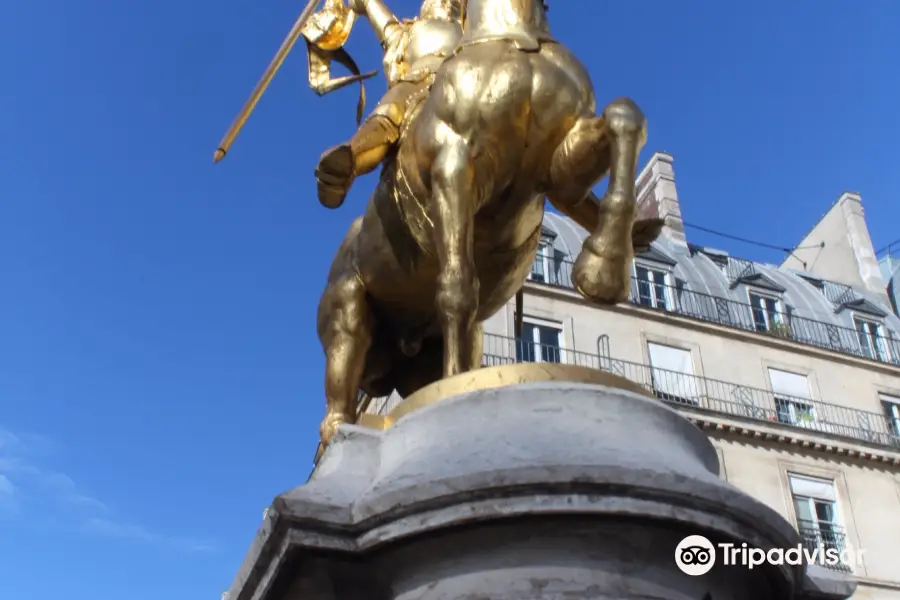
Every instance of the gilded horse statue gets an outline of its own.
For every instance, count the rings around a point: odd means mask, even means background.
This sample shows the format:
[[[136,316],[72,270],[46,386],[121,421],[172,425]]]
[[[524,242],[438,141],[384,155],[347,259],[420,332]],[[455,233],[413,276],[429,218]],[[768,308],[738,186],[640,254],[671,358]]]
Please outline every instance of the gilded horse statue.
[[[373,397],[397,391],[403,397],[434,381],[482,366],[482,322],[500,309],[523,287],[539,242],[545,199],[590,232],[574,265],[572,279],[577,291],[594,302],[612,305],[628,298],[633,251],[650,243],[660,233],[660,220],[636,221],[635,181],[639,152],[646,139],[646,120],[636,104],[625,97],[613,101],[597,114],[593,87],[586,69],[573,54],[550,34],[545,0],[468,0],[456,51],[436,64],[426,92],[408,105],[399,130],[384,139],[392,146],[377,156],[383,163],[379,181],[363,215],[353,222],[334,259],[318,309],[317,331],[326,355],[325,391],[328,408],[319,433],[326,444],[342,424],[355,422],[360,389]],[[343,146],[345,173],[324,175],[334,207],[341,203],[354,164]],[[353,0],[354,10],[388,14],[381,0]],[[598,203],[590,191],[608,173],[606,195]],[[324,176],[320,165],[320,199]]]

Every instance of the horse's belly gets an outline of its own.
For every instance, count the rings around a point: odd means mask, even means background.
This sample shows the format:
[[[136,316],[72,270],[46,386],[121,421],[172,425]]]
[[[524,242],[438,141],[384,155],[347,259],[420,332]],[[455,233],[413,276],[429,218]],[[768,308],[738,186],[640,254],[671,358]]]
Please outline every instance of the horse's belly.
[[[495,246],[475,259],[480,283],[478,320],[488,319],[505,305],[521,287],[530,271],[541,230],[539,221],[524,243],[515,246],[499,247]]]
[[[427,335],[437,333],[438,322],[436,308],[437,284],[439,269],[437,262],[431,255],[420,255],[416,261],[402,265],[382,254],[371,253],[368,260],[379,260],[380,277],[365,281],[374,307],[384,324],[400,330],[419,331]],[[479,283],[479,304],[476,319],[482,321],[490,317],[503,307],[519,290],[530,271],[541,230],[539,220],[537,225],[523,243],[512,245],[497,243],[476,246],[475,267]]]

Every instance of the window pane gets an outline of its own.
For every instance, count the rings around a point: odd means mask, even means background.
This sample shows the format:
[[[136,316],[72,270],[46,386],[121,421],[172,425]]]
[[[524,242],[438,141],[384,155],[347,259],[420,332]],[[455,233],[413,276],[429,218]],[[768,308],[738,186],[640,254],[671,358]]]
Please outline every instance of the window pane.
[[[638,283],[638,300],[641,305],[648,306],[653,306],[653,302],[651,286],[647,281],[639,278]]]
[[[522,339],[516,341],[516,358],[518,362],[535,362],[535,345],[534,343],[536,326],[529,323],[523,323],[523,330]]]
[[[874,358],[873,346],[867,326],[867,323],[856,318],[855,323],[860,348],[866,357],[870,358]]]
[[[890,425],[890,429],[894,436],[900,437],[900,405],[893,403],[887,403],[885,404],[888,420]]]
[[[760,296],[756,294],[750,294],[751,312],[754,326],[757,331],[768,331],[768,324],[765,312],[765,306],[764,299]]]
[[[765,299],[768,322],[770,328],[773,323],[779,323],[783,321],[779,312],[778,301],[770,298]]]
[[[777,414],[777,418],[780,423],[787,424],[794,424],[794,416],[792,404],[788,401],[778,398],[775,399]]]
[[[754,324],[755,330],[764,332],[768,330],[768,324],[767,326],[766,316],[762,308],[755,307],[752,309],[752,313]]]
[[[810,500],[806,498],[801,498],[795,497],[794,501],[797,518],[802,528],[803,525],[808,525],[815,521],[815,515],[813,514]]]
[[[539,282],[546,282],[545,265],[545,261],[544,257],[545,247],[542,245],[539,247],[532,265],[531,276],[530,275],[531,280]]]
[[[821,522],[832,523],[835,521],[834,506],[831,502],[815,501],[813,502],[815,509],[817,520]]]
[[[664,285],[658,284],[654,286],[655,300],[656,301],[655,305],[657,308],[666,309],[666,291]]]
[[[550,326],[544,326],[526,322],[523,325],[522,339],[516,341],[516,358],[518,362],[561,362],[560,340],[561,329]]]
[[[538,331],[541,347],[541,353],[543,362],[549,362],[560,363],[560,352],[559,343],[560,331],[550,327],[538,327]]]

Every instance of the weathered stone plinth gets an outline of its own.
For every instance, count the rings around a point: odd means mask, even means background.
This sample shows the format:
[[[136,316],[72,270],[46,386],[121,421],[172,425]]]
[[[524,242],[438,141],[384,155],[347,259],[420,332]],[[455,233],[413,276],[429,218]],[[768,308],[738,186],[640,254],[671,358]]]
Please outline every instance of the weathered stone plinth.
[[[276,498],[228,595],[228,600],[346,600],[565,599],[778,600],[794,598],[846,598],[854,589],[841,577],[816,578],[801,566],[743,568],[720,566],[697,578],[681,573],[675,562],[675,547],[685,536],[695,534],[765,549],[795,547],[801,542],[795,530],[775,512],[719,479],[718,455],[704,434],[675,412],[626,382],[595,371],[555,367],[544,369],[518,366],[498,368],[496,381],[533,381],[463,393],[429,404],[421,398],[436,399],[441,389],[424,390],[414,409],[382,431],[356,426],[343,428],[335,442],[328,448],[309,482]],[[466,388],[465,380],[452,381],[440,389]],[[557,379],[563,377],[596,383],[568,383]]]

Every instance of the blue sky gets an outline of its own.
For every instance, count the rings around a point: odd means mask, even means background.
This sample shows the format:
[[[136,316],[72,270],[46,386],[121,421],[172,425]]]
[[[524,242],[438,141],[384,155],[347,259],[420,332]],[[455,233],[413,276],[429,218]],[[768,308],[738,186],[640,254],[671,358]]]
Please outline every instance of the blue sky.
[[[224,163],[212,165],[212,152],[300,10],[299,2],[51,0],[6,1],[0,32],[0,275],[0,598],[42,599],[70,595],[108,600],[217,598],[228,587],[270,499],[308,477],[323,405],[321,349],[314,333],[315,308],[333,252],[373,185],[373,177],[362,179],[341,211],[319,207],[311,171],[321,150],[352,134],[355,90],[320,99],[306,88],[303,49],[292,54]],[[632,2],[552,0],[552,29],[590,68],[601,104],[623,94],[635,98],[649,117],[650,135],[644,158],[657,149],[672,152],[686,221],[778,245],[793,245],[846,188],[861,192],[876,247],[900,238],[895,137],[900,130],[897,23],[900,5],[896,0],[847,0]],[[689,239],[755,259],[779,261],[782,255],[688,230]],[[381,65],[373,35],[361,24],[349,47],[364,69]],[[413,14],[413,0],[394,0],[396,13]],[[380,79],[368,87],[373,101],[384,87]]]

